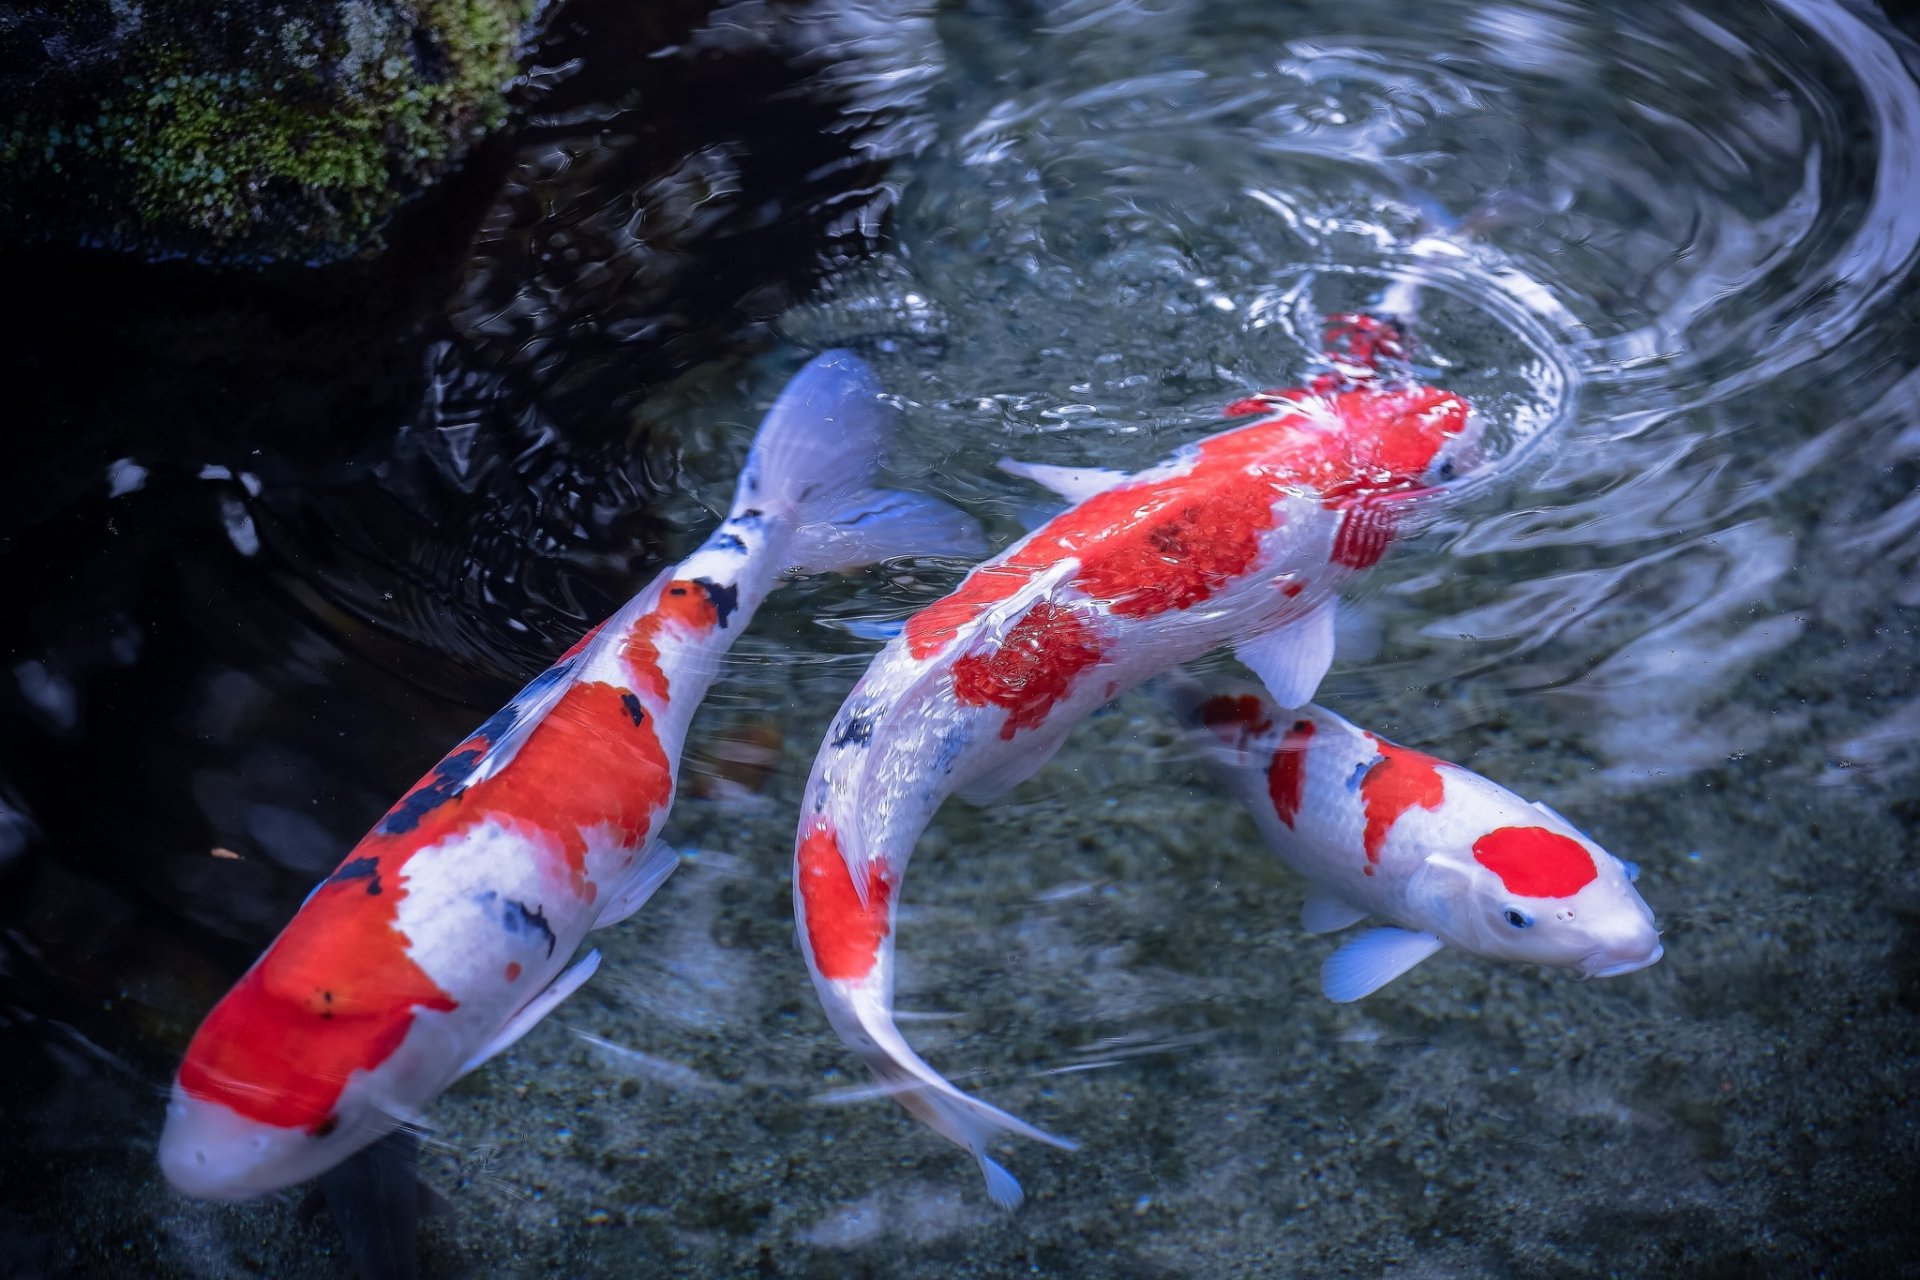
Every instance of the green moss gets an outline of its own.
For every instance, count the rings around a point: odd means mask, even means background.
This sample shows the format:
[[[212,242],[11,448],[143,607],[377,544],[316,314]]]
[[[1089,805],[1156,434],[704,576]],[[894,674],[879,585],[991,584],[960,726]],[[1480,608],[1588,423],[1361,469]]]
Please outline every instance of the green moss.
[[[503,89],[515,72],[515,44],[531,0],[419,0],[410,6],[379,0],[346,0],[328,5],[287,3],[258,11],[257,24],[236,30],[192,3],[141,16],[139,36],[170,26],[167,38],[127,40],[111,81],[81,82],[63,102],[22,110],[0,125],[0,163],[56,190],[32,204],[61,213],[60,187],[102,225],[80,233],[162,249],[323,256],[351,248],[372,232],[398,201],[442,173],[472,141],[505,116]]]

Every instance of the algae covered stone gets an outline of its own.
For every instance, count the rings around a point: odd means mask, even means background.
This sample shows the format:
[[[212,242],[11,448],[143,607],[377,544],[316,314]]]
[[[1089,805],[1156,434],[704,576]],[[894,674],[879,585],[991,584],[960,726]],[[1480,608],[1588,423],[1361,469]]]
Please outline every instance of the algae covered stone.
[[[505,119],[504,89],[516,72],[516,49],[532,0],[282,0],[267,4],[209,4],[188,0],[60,0],[15,12],[0,28],[0,160],[9,178],[0,188],[0,227],[17,239],[216,257],[332,258],[366,241],[397,203],[444,173],[476,139]]]

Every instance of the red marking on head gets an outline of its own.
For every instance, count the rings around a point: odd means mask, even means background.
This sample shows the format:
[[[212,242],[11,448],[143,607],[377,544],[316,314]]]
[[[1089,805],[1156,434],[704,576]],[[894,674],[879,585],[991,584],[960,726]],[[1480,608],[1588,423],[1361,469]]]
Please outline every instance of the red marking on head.
[[[552,880],[587,905],[597,892],[585,874],[586,830],[605,827],[630,846],[641,843],[673,794],[670,766],[651,726],[635,726],[615,686],[585,682],[569,688],[503,771],[426,809],[400,833],[371,832],[349,853],[341,866],[357,865],[356,873],[321,885],[267,952],[214,1009],[194,1037],[180,1071],[180,1084],[193,1096],[221,1102],[242,1115],[279,1127],[314,1130],[333,1111],[351,1072],[379,1068],[404,1041],[419,1009],[450,1010],[457,1006],[408,955],[409,940],[396,926],[407,864],[483,821],[496,821],[530,835]],[[446,786],[443,770],[435,769],[407,794]]]
[[[179,1083],[190,1096],[226,1105],[239,1114],[276,1127],[324,1134],[350,1074],[382,1064],[403,1042],[419,1009],[450,1011],[458,1006],[407,954],[407,938],[394,926],[402,890],[396,882],[375,895],[367,892],[367,880],[357,878],[322,884],[271,948],[209,1014],[193,1038],[179,1072]]]
[[[1592,855],[1576,839],[1538,827],[1503,827],[1484,835],[1474,844],[1475,859],[1498,875],[1507,891],[1521,897],[1560,898],[1570,896],[1598,877]]]
[[[1043,600],[1032,606],[998,646],[989,652],[968,654],[953,665],[953,693],[961,703],[972,706],[997,705],[1010,712],[999,733],[1003,739],[1011,739],[1019,729],[1038,727],[1056,702],[1067,695],[1079,674],[1098,663],[1101,651],[1097,639],[1079,612]]]
[[[872,969],[889,929],[889,907],[893,887],[878,864],[869,869],[866,903],[861,902],[831,825],[817,820],[801,844],[796,857],[796,880],[804,906],[806,939],[817,971],[828,980],[855,981],[865,978]]]
[[[508,962],[504,972],[505,980],[509,983],[516,981],[523,971],[522,966],[517,962]]]
[[[659,644],[663,634],[705,634],[718,624],[718,612],[705,586],[701,582],[676,579],[665,585],[654,608],[635,622],[622,642],[621,654],[630,663],[635,686],[657,698],[666,699],[669,695],[669,682],[660,664]]]
[[[1283,583],[1280,587],[1282,595],[1290,599],[1298,597],[1304,589],[1304,584],[1296,580],[1290,580]]]
[[[1361,780],[1360,791],[1366,819],[1363,838],[1367,874],[1372,874],[1390,830],[1400,817],[1415,806],[1430,810],[1437,809],[1444,799],[1444,784],[1437,767],[1440,762],[1431,757],[1368,735],[1381,756]]]
[[[1262,700],[1252,694],[1236,696],[1223,694],[1208,699],[1198,710],[1199,723],[1210,729],[1224,742],[1243,747],[1250,738],[1268,732],[1272,727],[1272,721]]]
[[[1276,813],[1289,829],[1293,827],[1303,801],[1308,748],[1315,731],[1315,725],[1309,720],[1298,720],[1287,730],[1270,763],[1267,774],[1269,795]]]
[[[1235,417],[1268,414],[1272,408],[1271,402],[1263,396],[1251,396],[1230,403],[1222,411],[1223,417]]]

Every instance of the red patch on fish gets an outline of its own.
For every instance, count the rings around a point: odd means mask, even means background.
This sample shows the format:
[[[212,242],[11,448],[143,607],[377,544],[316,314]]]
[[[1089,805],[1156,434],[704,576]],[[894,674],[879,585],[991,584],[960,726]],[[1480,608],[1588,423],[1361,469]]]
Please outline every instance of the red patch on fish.
[[[1590,852],[1573,838],[1538,827],[1503,827],[1480,838],[1474,845],[1475,859],[1498,875],[1508,892],[1522,897],[1559,898],[1570,896],[1598,877]]]
[[[1367,735],[1381,755],[1361,780],[1360,792],[1366,817],[1363,839],[1367,875],[1373,874],[1384,843],[1393,825],[1413,806],[1435,810],[1444,800],[1444,785],[1434,758]]]
[[[1415,385],[1386,390],[1370,386],[1318,396],[1296,389],[1258,398],[1267,419],[1212,436],[1196,447],[1197,458],[1186,472],[1151,482],[1131,482],[1092,496],[1048,523],[997,561],[976,568],[955,592],[909,619],[904,632],[911,655],[921,660],[938,651],[990,609],[1066,558],[1080,562],[1072,584],[1122,617],[1147,617],[1200,604],[1252,567],[1259,557],[1261,536],[1277,526],[1275,506],[1288,488],[1317,490],[1344,509],[1366,495],[1410,489],[1443,445],[1466,426],[1466,403],[1446,391]],[[1383,552],[1392,525],[1360,522],[1351,537],[1366,536],[1357,545],[1338,548],[1345,565]]]
[[[517,962],[509,962],[504,971],[505,980],[509,983],[516,981],[523,971],[522,966]]]
[[[1295,722],[1285,734],[1270,763],[1267,776],[1269,796],[1277,815],[1288,828],[1292,830],[1303,801],[1308,748],[1315,731],[1312,721],[1300,720]]]
[[[621,653],[630,665],[633,682],[637,688],[663,701],[669,697],[669,683],[660,663],[659,644],[663,634],[676,630],[684,633],[703,634],[715,628],[719,618],[718,611],[705,586],[698,581],[674,580],[667,584],[653,608],[634,623],[621,644]]]
[[[865,978],[872,969],[888,930],[888,911],[893,887],[878,864],[869,869],[866,902],[861,902],[832,826],[817,821],[800,846],[796,858],[796,881],[805,911],[807,942],[816,969],[828,980],[855,981]]]
[[[407,954],[408,939],[394,925],[402,891],[397,883],[371,895],[363,878],[324,882],[264,956],[215,1007],[196,1032],[179,1071],[179,1083],[190,1096],[225,1105],[242,1116],[280,1128],[324,1132],[351,1073],[378,1067],[402,1044],[419,1009],[450,1011],[458,1006]]]
[[[980,653],[971,653],[953,664],[953,690],[958,701],[969,706],[997,705],[1010,713],[999,731],[1002,739],[1011,739],[1018,730],[1040,726],[1055,703],[1067,695],[1079,674],[1098,663],[1101,653],[1099,642],[1080,612],[1043,601],[1032,606],[996,648]]]
[[[1262,700],[1252,694],[1236,696],[1223,694],[1210,698],[1199,708],[1199,723],[1212,730],[1224,742],[1243,748],[1249,739],[1271,730],[1272,721]]]
[[[451,1011],[457,1004],[410,958],[408,938],[396,927],[407,866],[487,820],[522,834],[546,872],[585,906],[597,895],[585,869],[586,831],[603,828],[631,847],[641,843],[673,794],[670,765],[650,725],[636,727],[621,699],[625,691],[604,683],[581,683],[569,688],[502,771],[463,790],[452,784],[473,767],[485,738],[465,742],[389,811],[408,815],[390,831],[378,827],[351,851],[337,872],[314,893],[263,957],[209,1015],[197,1033],[181,1068],[180,1083],[191,1095],[224,1103],[240,1114],[278,1127],[314,1130],[328,1120],[352,1071],[377,1069],[400,1046],[420,1009]]]

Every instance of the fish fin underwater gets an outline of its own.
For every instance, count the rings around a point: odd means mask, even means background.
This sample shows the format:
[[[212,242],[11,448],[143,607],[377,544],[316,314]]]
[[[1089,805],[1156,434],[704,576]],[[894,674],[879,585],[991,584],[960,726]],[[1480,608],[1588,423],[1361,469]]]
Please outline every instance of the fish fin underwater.
[[[561,974],[508,1021],[495,1036],[462,1065],[459,1075],[469,1074],[510,1047],[522,1038],[589,979],[598,969],[601,959],[600,952],[593,950]]]
[[[1379,927],[1357,935],[1328,956],[1321,967],[1322,994],[1335,1003],[1351,1003],[1373,993],[1443,949],[1443,942],[1432,934],[1391,927]]]
[[[638,854],[626,880],[615,888],[591,928],[597,930],[622,922],[636,913],[666,881],[680,864],[680,855],[676,849],[657,839],[652,841]]]
[[[1281,708],[1290,709],[1308,705],[1332,664],[1335,647],[1335,604],[1330,599],[1296,620],[1235,645],[1235,656],[1258,676]]]
[[[1116,469],[1092,467],[1069,467],[1024,462],[1003,456],[995,465],[1004,473],[1029,480],[1075,504],[1124,483],[1132,478],[1130,473]]]
[[[1354,905],[1330,890],[1318,885],[1309,886],[1300,914],[1301,929],[1310,934],[1324,934],[1342,930],[1366,918],[1369,912],[1365,909]]]
[[[1037,1141],[1065,1151],[1078,1150],[1078,1143],[1045,1131],[1001,1109],[961,1091],[924,1060],[903,1040],[885,1003],[864,992],[851,995],[844,1008],[857,1027],[858,1048],[876,1079],[907,1111],[943,1137],[968,1151],[979,1166],[990,1198],[1003,1209],[1015,1209],[1025,1198],[1017,1178],[987,1154],[986,1145],[991,1136],[1002,1132]]]
[[[809,574],[846,570],[906,555],[978,557],[988,550],[977,522],[951,505],[926,495],[873,488],[872,479],[885,457],[896,414],[868,365],[852,352],[837,348],[815,357],[790,380],[764,418],[739,482],[730,519],[750,519],[766,508],[791,511],[796,530],[781,556],[788,571]]]
[[[355,1272],[363,1280],[411,1280],[419,1274],[417,1251],[419,1217],[449,1213],[450,1204],[418,1178],[419,1135],[409,1128],[392,1132],[321,1175],[314,1191],[301,1203],[297,1215],[306,1223],[323,1210],[338,1229]]]

